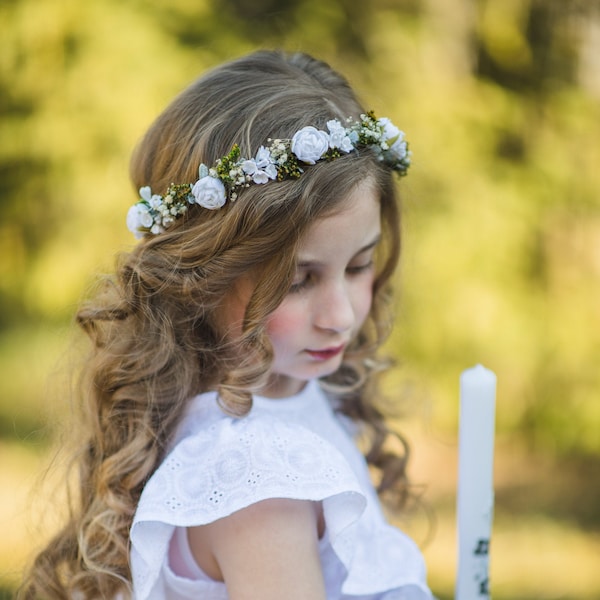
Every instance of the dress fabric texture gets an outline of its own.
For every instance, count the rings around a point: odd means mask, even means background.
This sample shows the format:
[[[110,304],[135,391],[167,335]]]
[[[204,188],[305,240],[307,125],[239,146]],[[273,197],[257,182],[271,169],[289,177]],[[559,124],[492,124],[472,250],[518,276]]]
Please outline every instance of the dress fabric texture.
[[[210,579],[194,564],[187,546],[186,527],[207,524],[269,497],[322,501],[326,532],[318,544],[328,600],[433,600],[426,583],[424,561],[416,545],[404,533],[386,523],[375,491],[370,481],[366,462],[350,435],[350,422],[335,413],[316,381],[310,381],[298,395],[282,399],[254,398],[252,410],[245,418],[234,418],[225,414],[218,405],[215,393],[202,394],[193,400],[179,428],[170,452],[145,486],[134,519],[131,531],[131,562],[135,600],[228,600],[225,584]]]

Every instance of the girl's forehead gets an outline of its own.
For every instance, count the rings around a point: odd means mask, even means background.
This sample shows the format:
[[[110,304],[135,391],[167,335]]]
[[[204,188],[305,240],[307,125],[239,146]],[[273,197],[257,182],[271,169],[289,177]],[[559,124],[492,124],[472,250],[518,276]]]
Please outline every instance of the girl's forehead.
[[[298,263],[305,264],[321,261],[325,258],[335,258],[336,254],[354,253],[370,246],[379,239],[381,231],[380,203],[379,196],[371,182],[365,181],[352,190],[345,199],[340,209],[333,214],[319,218],[311,225],[305,234],[301,237],[297,253]]]

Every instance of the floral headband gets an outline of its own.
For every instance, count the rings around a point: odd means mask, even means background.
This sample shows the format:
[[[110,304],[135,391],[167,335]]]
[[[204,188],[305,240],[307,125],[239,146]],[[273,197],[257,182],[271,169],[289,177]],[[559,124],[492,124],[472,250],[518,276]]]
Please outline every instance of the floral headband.
[[[304,165],[313,165],[322,160],[331,160],[356,150],[370,146],[374,148],[379,160],[401,175],[405,175],[410,165],[410,153],[403,133],[387,118],[378,119],[371,113],[360,115],[360,121],[354,122],[352,118],[347,119],[345,127],[337,118],[326,122],[328,132],[308,126],[297,131],[291,139],[268,139],[269,144],[259,148],[255,158],[248,159],[240,156],[239,145],[235,145],[227,156],[218,159],[212,168],[201,163],[199,170],[199,179],[193,184],[171,184],[164,196],[153,194],[149,186],[140,188],[140,200],[129,209],[127,216],[127,228],[139,239],[148,234],[158,234],[163,232],[178,218],[186,213],[190,205],[197,204],[209,210],[220,209],[228,201],[235,201],[240,190],[254,184],[265,184],[269,182],[301,177]]]

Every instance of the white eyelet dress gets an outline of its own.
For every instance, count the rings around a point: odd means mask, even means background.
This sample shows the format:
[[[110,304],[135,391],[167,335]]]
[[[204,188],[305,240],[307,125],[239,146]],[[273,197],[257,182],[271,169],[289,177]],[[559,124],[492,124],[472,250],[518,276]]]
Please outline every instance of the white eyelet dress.
[[[283,399],[254,398],[252,410],[246,417],[237,419],[226,415],[218,406],[215,392],[203,394],[192,400],[170,452],[144,488],[131,529],[131,562],[135,600],[228,600],[225,584],[210,579],[193,562],[184,532],[187,527],[207,524],[262,500],[273,498],[303,499],[322,502],[326,533],[320,541],[320,554],[328,600],[433,600],[426,583],[424,561],[418,548],[408,537],[385,520],[364,459],[316,381],[310,381],[298,395]]]

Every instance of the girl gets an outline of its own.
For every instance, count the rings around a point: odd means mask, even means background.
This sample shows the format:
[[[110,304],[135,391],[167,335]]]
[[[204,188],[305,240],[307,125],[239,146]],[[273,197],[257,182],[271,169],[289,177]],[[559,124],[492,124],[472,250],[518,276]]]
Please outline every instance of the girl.
[[[399,222],[392,172],[406,173],[410,160],[403,134],[389,121],[364,112],[347,82],[325,64],[306,55],[259,52],[215,69],[185,90],[154,123],[133,155],[131,173],[142,197],[128,212],[127,225],[141,240],[131,253],[122,257],[115,276],[107,280],[97,298],[80,310],[77,320],[93,341],[83,391],[86,405],[85,442],[79,457],[79,492],[68,524],[38,557],[21,591],[22,598],[104,598],[237,600],[430,599],[420,552],[406,536],[386,523],[364,459],[351,438],[360,434],[368,438],[367,461],[380,472],[379,492],[394,492],[399,499],[406,497],[405,460],[383,448],[390,433],[372,401],[374,375],[383,365],[374,355],[388,331],[389,282],[399,254]]]

